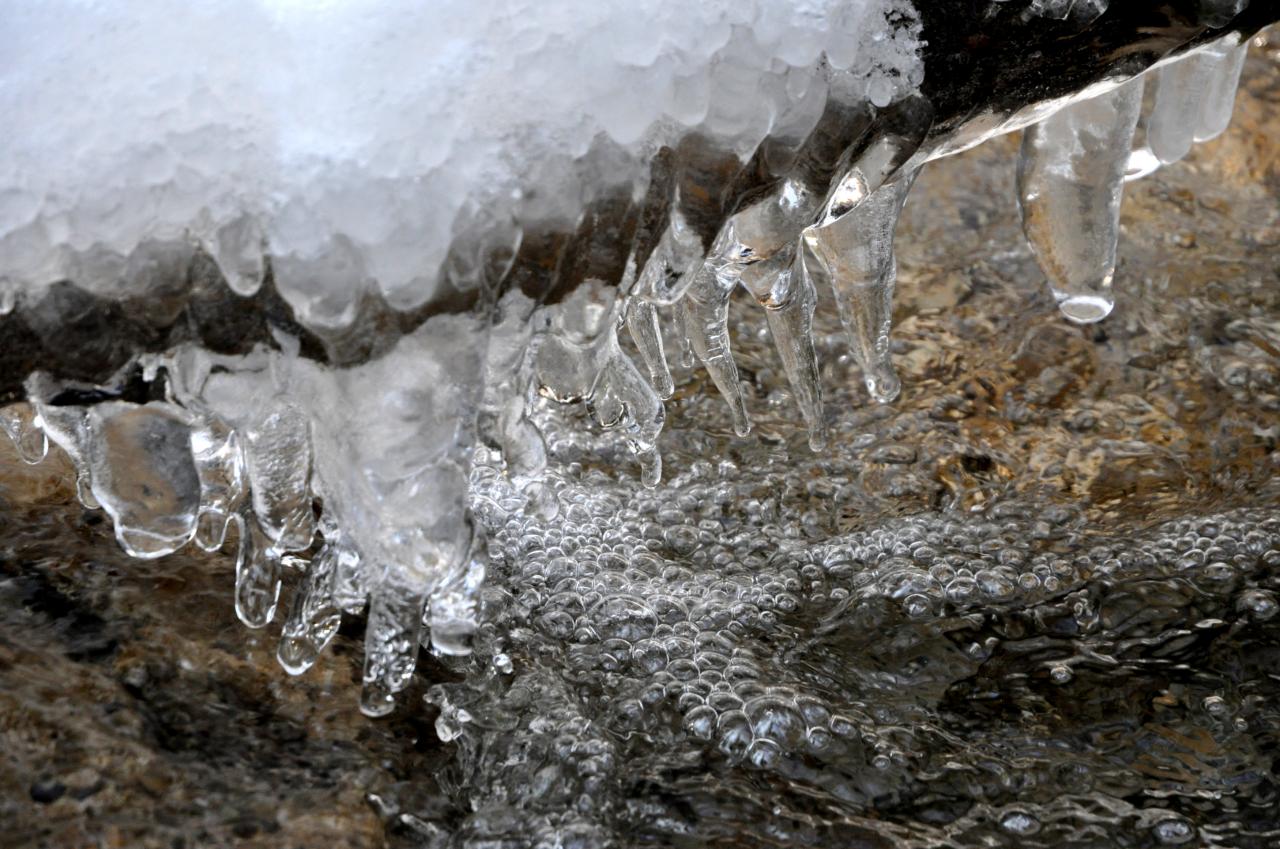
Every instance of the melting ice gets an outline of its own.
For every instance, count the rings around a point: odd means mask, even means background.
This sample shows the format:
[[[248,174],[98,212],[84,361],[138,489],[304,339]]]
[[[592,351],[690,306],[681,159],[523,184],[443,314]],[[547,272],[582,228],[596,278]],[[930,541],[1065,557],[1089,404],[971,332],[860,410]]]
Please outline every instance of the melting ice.
[[[80,500],[107,513],[126,552],[153,559],[193,543],[236,557],[235,612],[252,629],[284,617],[278,659],[292,675],[309,669],[347,615],[368,610],[362,710],[382,716],[411,678],[420,644],[446,655],[467,654],[478,627],[487,552],[517,570],[505,579],[520,595],[492,605],[506,627],[536,627],[569,669],[614,669],[635,686],[613,706],[621,723],[654,734],[659,698],[675,694],[682,728],[732,757],[770,768],[799,747],[822,759],[856,746],[883,770],[905,769],[913,741],[878,714],[841,715],[731,637],[801,607],[830,628],[853,596],[836,588],[850,546],[877,564],[856,597],[901,602],[909,617],[930,618],[941,597],[963,607],[1083,581],[1081,564],[1056,561],[1024,513],[985,528],[947,528],[1002,544],[960,563],[941,556],[937,530],[908,520],[880,535],[805,548],[784,532],[767,543],[796,557],[785,564],[740,540],[725,548],[721,585],[700,588],[638,542],[667,509],[696,513],[747,499],[702,468],[677,470],[685,501],[626,504],[603,480],[593,492],[546,480],[547,426],[535,418],[536,397],[587,404],[598,427],[619,430],[647,487],[664,478],[660,438],[674,384],[667,358],[681,352],[704,368],[738,436],[752,431],[729,335],[729,303],[742,288],[759,307],[815,452],[831,440],[812,327],[819,292],[833,296],[870,400],[889,404],[901,393],[891,349],[896,223],[920,170],[944,149],[925,143],[935,116],[920,92],[920,18],[906,0],[801,3],[651,3],[639,10],[596,3],[386,5],[226,2],[195,6],[187,19],[145,13],[139,5],[56,2],[10,8],[0,29],[0,111],[21,117],[0,142],[0,313],[20,311],[60,279],[112,297],[164,295],[174,268],[209,267],[239,296],[273,284],[301,324],[329,344],[330,365],[300,354],[300,340],[283,329],[245,355],[216,354],[193,344],[139,357],[105,386],[38,373],[27,379],[28,402],[0,409],[0,423],[28,462],[40,462],[52,441],[76,462]],[[1124,180],[1177,160],[1225,129],[1248,45],[1229,36],[1063,104],[1025,131],[1016,185],[1025,234],[1066,319],[1095,323],[1111,313]],[[579,714],[554,720],[584,730],[567,742],[532,726],[511,738],[524,746],[564,747],[576,791],[589,795],[617,752]],[[490,773],[514,753],[466,732],[468,721],[507,722],[510,705],[460,704],[469,692],[434,691],[441,739],[457,739]],[[407,333],[386,333],[378,355],[343,361],[341,340],[384,332],[373,304],[421,314]],[[1243,550],[1273,551],[1276,536],[1249,537],[1251,516],[1219,516],[1224,560]],[[504,699],[544,699],[562,714],[573,699],[553,697],[562,680],[530,673]],[[674,520],[662,543],[678,553],[705,541],[691,524]],[[1106,5],[1035,3],[1029,14],[1097,16]],[[1144,568],[1142,551],[1097,551],[1107,570]],[[1185,528],[1153,530],[1152,544],[1174,550]],[[480,635],[500,668],[503,638],[492,628]],[[612,564],[588,580],[575,562],[586,556]],[[280,598],[287,570],[303,571],[294,595]],[[760,187],[747,178],[766,159],[772,178]],[[1039,827],[1010,811],[1007,832]],[[872,785],[829,789],[874,798]],[[645,592],[610,596],[610,580]],[[1141,113],[1145,85],[1156,87],[1151,111]],[[469,503],[493,537],[478,536]],[[745,185],[731,209],[726,185]],[[570,249],[545,247],[566,232]]]

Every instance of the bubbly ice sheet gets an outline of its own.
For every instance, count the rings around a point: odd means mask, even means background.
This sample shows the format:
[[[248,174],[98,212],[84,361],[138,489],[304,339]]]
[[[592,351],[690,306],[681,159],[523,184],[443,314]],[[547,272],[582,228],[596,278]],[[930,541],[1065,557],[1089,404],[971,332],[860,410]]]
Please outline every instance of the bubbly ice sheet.
[[[458,213],[469,202],[509,209],[519,219],[573,219],[583,190],[567,165],[605,138],[623,148],[639,179],[645,152],[693,128],[746,155],[772,130],[804,118],[806,95],[825,83],[820,60],[865,82],[868,100],[882,105],[919,83],[918,20],[908,0],[825,0],[624,4],[581,0],[553,2],[321,2],[310,0],[227,0],[174,4],[55,0],[9,4],[0,14],[0,113],[8,117],[0,148],[0,276],[36,288],[65,277],[106,292],[128,287],[122,259],[147,239],[198,238],[233,277],[244,264],[245,245],[260,237],[277,263],[277,283],[302,317],[318,324],[343,323],[359,289],[377,286],[395,306],[412,307],[430,298]]]

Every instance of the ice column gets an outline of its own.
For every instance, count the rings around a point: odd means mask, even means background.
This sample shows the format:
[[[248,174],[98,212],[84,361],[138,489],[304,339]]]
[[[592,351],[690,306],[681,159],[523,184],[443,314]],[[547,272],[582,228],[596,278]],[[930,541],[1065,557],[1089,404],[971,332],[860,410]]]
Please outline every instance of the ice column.
[[[1066,318],[1079,323],[1095,322],[1107,317],[1114,305],[1111,289],[1115,268],[1121,198],[1126,167],[1142,99],[1142,82],[1138,78],[1100,96],[1068,105],[1025,131],[1017,171],[1017,182],[1024,232],[1044,271],[1060,308]]]

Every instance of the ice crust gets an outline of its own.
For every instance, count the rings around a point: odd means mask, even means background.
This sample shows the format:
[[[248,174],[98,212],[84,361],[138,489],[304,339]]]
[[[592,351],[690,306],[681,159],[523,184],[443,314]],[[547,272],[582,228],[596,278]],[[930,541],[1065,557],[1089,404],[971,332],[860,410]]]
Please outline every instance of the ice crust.
[[[645,159],[658,145],[696,129],[746,157],[770,132],[815,121],[825,79],[819,64],[849,72],[871,102],[883,105],[919,83],[918,21],[906,0],[826,0],[624,4],[578,0],[551,2],[332,3],[306,0],[219,0],[187,4],[56,0],[7,4],[0,16],[0,112],[9,117],[0,144],[0,273],[28,291],[67,277],[98,292],[122,293],[140,285],[125,269],[131,253],[147,242],[192,238],[210,250],[237,291],[251,291],[260,275],[260,244],[274,260],[277,285],[304,321],[321,327],[349,323],[362,291],[376,289],[400,309],[430,300],[462,210],[479,205],[524,221],[575,219],[585,190],[573,164],[594,149],[614,148],[607,165],[642,183]]]

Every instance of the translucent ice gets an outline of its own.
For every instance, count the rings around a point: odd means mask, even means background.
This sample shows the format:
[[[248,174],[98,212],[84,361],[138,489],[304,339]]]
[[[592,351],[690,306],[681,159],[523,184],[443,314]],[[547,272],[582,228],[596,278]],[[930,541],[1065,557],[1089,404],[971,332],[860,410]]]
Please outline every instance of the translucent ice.
[[[1115,269],[1121,199],[1125,173],[1142,99],[1142,83],[1140,78],[1098,96],[1070,104],[1025,131],[1016,175],[1024,231],[1037,257],[1063,314],[1072,321],[1086,324],[1106,318],[1115,304],[1110,290]]]
[[[44,459],[48,449],[48,439],[35,410],[28,405],[15,404],[0,408],[0,427],[16,446],[19,454],[25,462],[32,464],[38,463]]]
[[[855,355],[863,370],[867,390],[874,400],[884,403],[894,400],[902,388],[892,366],[889,347],[896,265],[893,242],[897,221],[916,175],[912,172],[899,175],[895,180],[878,188],[844,215],[825,224],[807,229],[797,271],[807,278],[818,277],[830,286],[834,294]]]
[[[114,521],[117,538],[125,550],[135,557],[152,558],[170,553],[185,544],[195,532],[201,492],[200,483],[190,449],[191,439],[190,418],[180,409],[161,402],[139,405],[115,401],[92,406],[86,414],[89,433],[87,458],[95,499]]]
[[[199,242],[237,292],[252,293],[263,280],[267,253],[280,292],[306,322],[328,328],[351,322],[363,292],[378,291],[396,308],[411,309],[439,295],[451,240],[473,206],[516,210],[521,221],[573,219],[584,201],[582,180],[566,177],[599,137],[609,139],[634,169],[663,144],[697,129],[727,150],[749,153],[765,136],[822,104],[807,86],[821,62],[855,76],[865,98],[884,104],[919,82],[918,19],[908,0],[813,0],[795,14],[772,2],[649,3],[642,5],[579,1],[514,7],[502,2],[310,4],[281,0],[214,0],[166,16],[144,3],[53,2],[11,4],[0,27],[0,115],[17,116],[0,139],[0,234],[1,278],[33,290],[68,277],[92,287],[117,286],[137,247],[150,240]]]

